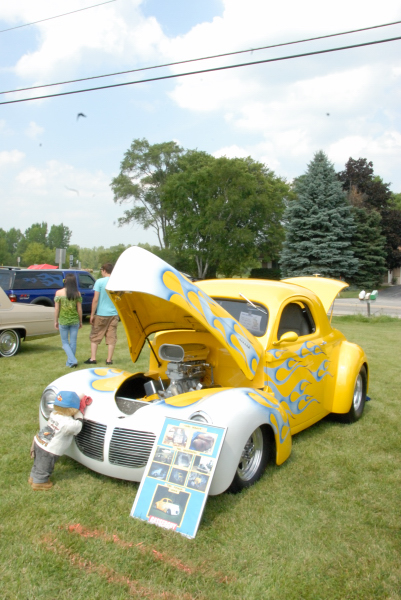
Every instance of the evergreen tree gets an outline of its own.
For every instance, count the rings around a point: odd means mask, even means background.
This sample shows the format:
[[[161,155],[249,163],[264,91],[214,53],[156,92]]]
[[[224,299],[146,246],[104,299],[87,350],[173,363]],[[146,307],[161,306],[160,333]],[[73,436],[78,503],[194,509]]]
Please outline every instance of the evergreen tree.
[[[338,173],[338,177],[347,193],[349,200],[353,205],[365,208],[370,211],[375,210],[381,215],[381,231],[385,238],[386,266],[389,270],[399,267],[401,263],[401,211],[396,202],[396,198],[391,192],[388,184],[384,183],[380,177],[374,175],[373,163],[364,158],[355,159],[350,158],[345,166],[345,170]]]
[[[375,211],[369,211],[363,208],[354,206],[352,210],[355,226],[355,231],[352,240],[352,248],[355,256],[359,262],[358,271],[350,278],[350,283],[361,289],[365,289],[371,291],[379,286],[383,279],[383,276],[386,272],[386,253],[385,249],[386,241],[385,237],[381,233],[381,219],[379,214]]]
[[[294,189],[297,195],[297,199],[289,203],[284,216],[286,236],[281,255],[280,264],[283,276],[295,276],[319,274],[322,276],[348,279],[357,271],[358,261],[354,257],[351,245],[352,236],[355,228],[351,208],[333,167],[324,152],[319,151],[315,155],[305,174],[296,181]]]

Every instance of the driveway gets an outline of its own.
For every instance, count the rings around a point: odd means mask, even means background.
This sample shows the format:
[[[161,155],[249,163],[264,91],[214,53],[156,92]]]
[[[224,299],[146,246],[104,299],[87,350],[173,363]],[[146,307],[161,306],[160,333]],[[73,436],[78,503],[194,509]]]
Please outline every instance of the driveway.
[[[375,316],[384,315],[401,318],[401,285],[385,288],[378,293],[377,300],[370,303],[370,312],[371,316]],[[335,299],[333,315],[337,316],[355,314],[362,314],[366,316],[368,315],[368,309],[367,302],[357,299],[343,298]]]

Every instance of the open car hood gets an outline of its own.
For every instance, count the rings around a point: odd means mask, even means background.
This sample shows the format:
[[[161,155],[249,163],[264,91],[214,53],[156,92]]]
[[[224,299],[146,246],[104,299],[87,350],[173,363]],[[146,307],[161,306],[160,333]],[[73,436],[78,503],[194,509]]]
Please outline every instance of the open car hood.
[[[295,284],[303,287],[315,293],[321,301],[326,312],[327,313],[339,292],[348,286],[348,284],[339,280],[317,277],[295,277],[284,279],[282,281]]]
[[[221,346],[228,351],[246,377],[253,380],[263,349],[259,341],[218,304],[178,271],[153,254],[139,247],[131,247],[124,252],[117,261],[106,287],[118,311],[126,331],[132,361],[136,361],[147,337],[159,331],[183,329],[211,333]]]

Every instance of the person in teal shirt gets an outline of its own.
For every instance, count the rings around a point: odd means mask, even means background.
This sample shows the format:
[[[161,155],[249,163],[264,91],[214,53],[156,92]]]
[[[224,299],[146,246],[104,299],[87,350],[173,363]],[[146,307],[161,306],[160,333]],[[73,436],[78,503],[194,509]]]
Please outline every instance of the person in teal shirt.
[[[105,338],[105,342],[108,347],[106,365],[113,365],[112,359],[117,338],[118,313],[106,290],[106,286],[113,268],[112,263],[105,263],[101,269],[102,278],[98,279],[95,283],[94,288],[94,294],[91,311],[90,322],[92,326],[90,337],[91,347],[91,357],[84,364],[97,364],[96,356],[98,347],[103,338]]]

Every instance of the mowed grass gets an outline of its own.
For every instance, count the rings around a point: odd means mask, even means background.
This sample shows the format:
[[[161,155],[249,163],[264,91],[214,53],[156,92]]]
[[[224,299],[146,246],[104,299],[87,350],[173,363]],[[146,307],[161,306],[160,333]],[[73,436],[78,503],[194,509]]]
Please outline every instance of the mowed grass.
[[[67,371],[59,337],[23,344],[20,353],[12,359],[0,359],[1,394],[0,599],[122,600],[127,598],[182,599],[362,600],[377,599],[395,600],[401,598],[400,532],[401,430],[400,388],[401,320],[363,321],[338,317],[332,321],[348,338],[364,347],[370,363],[370,397],[363,418],[354,425],[342,425],[327,419],[294,437],[292,457],[281,467],[269,466],[261,481],[244,493],[209,498],[196,539],[192,540],[133,519],[129,515],[139,485],[99,476],[64,456],[56,465],[53,477],[55,486],[50,492],[33,492],[27,482],[31,464],[28,450],[38,426],[38,404],[44,386]],[[114,365],[132,371],[143,369],[146,363],[146,350],[140,365],[132,365],[121,324]],[[77,355],[80,365],[89,357],[89,323],[80,331]],[[105,364],[106,350],[103,344],[98,353],[98,367]]]

